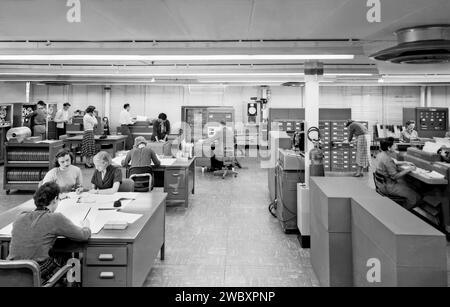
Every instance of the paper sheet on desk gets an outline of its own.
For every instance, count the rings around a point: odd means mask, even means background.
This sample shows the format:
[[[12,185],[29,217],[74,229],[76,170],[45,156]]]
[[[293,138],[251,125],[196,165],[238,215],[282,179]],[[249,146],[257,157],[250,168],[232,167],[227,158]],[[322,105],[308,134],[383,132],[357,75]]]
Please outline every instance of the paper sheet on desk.
[[[430,173],[429,171],[422,169],[417,169],[412,173],[420,174],[420,175],[430,179],[444,179],[445,177],[445,176],[435,171],[431,171]]]
[[[126,222],[129,224],[131,224],[138,220],[143,214],[135,214],[119,212],[115,210],[102,210],[92,209],[89,213],[87,218],[89,219],[91,232],[95,234],[99,232],[104,226],[108,222],[117,221]]]
[[[437,152],[442,146],[442,144],[440,143],[426,142],[423,148],[423,151],[426,152],[433,153],[437,153]]]
[[[81,221],[83,221],[87,215],[91,207],[87,204],[84,204],[76,203],[77,199],[65,199],[60,202],[55,212],[57,212],[61,213],[70,220],[76,225],[81,226]]]
[[[178,159],[172,158],[160,158],[161,165],[166,166],[170,166]]]
[[[83,193],[79,201],[80,204],[86,204],[93,208],[113,208],[113,205],[116,200],[122,199],[121,202],[122,206],[126,205],[136,199],[139,193],[127,192],[119,192],[114,194],[108,195],[99,195],[95,194]]]
[[[113,164],[120,166],[122,165],[122,162],[125,158],[125,156],[118,156],[112,159],[112,161]]]
[[[0,234],[7,235],[11,235],[13,226],[13,223],[11,223],[1,229],[0,230]]]

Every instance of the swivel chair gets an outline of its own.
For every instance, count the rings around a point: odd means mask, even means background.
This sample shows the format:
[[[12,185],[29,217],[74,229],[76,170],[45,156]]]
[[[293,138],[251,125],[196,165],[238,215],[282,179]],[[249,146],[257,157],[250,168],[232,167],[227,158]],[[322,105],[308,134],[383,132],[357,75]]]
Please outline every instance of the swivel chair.
[[[65,276],[68,271],[72,268],[72,265],[67,264],[60,268],[46,283],[42,283],[40,275],[40,268],[37,262],[33,260],[0,260],[0,287],[54,287],[60,279]]]
[[[235,167],[239,164],[236,159],[234,146],[232,147],[225,147],[223,151],[223,156],[216,157],[218,160],[223,162],[223,166],[221,170],[216,170],[213,172],[214,176],[222,176],[222,180],[223,178],[224,180],[227,175],[232,175],[237,178],[238,172],[235,171]]]
[[[384,176],[376,171],[374,171],[373,174],[374,181],[376,190],[376,192],[382,196],[390,198],[392,200],[403,207],[405,207],[406,203],[406,198],[398,196],[389,195],[381,191],[380,186],[384,185],[386,182],[386,180]]]

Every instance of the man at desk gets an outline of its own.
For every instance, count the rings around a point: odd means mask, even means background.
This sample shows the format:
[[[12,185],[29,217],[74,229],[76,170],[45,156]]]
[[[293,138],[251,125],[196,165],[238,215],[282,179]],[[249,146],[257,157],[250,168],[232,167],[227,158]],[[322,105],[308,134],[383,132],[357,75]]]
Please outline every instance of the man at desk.
[[[410,172],[416,170],[416,168],[412,163],[406,162],[399,162],[396,164],[391,156],[394,150],[394,138],[390,137],[385,140],[380,140],[380,147],[382,151],[377,156],[377,164],[376,172],[384,177],[385,181],[384,185],[379,187],[383,193],[387,195],[403,197],[407,200],[407,209],[411,209],[415,207],[421,199],[421,195],[416,192],[415,190],[408,186],[403,177]],[[409,166],[401,172],[396,167],[402,164],[406,164]]]
[[[403,142],[409,143],[410,142],[418,139],[418,135],[417,131],[414,130],[415,126],[415,122],[414,120],[410,120],[405,123],[405,128],[401,133],[400,140]]]
[[[155,167],[159,167],[161,163],[156,154],[151,148],[147,146],[147,140],[141,136],[135,137],[134,148],[127,153],[125,160],[122,161],[122,166],[127,167],[131,161],[130,167],[139,167],[150,166],[152,161]]]
[[[211,170],[221,170],[224,166],[224,157],[234,157],[234,132],[232,128],[226,126],[226,121],[221,121],[220,126],[215,132],[213,136],[207,139],[198,141],[207,145],[211,145],[211,151],[212,149],[211,158]],[[216,145],[212,144],[217,141]]]

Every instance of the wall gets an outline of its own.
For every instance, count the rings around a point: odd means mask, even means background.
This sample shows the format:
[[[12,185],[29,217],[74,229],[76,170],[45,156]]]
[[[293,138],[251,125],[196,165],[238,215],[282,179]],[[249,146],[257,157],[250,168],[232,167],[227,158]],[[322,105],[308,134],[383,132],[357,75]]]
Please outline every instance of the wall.
[[[134,115],[142,115],[152,118],[156,118],[160,112],[166,113],[173,124],[181,120],[181,106],[232,106],[235,110],[236,121],[244,121],[246,114],[246,104],[251,97],[260,96],[260,88],[255,86],[189,86],[116,85],[111,87],[111,112],[110,119],[113,127],[117,126],[120,111],[124,103],[130,103],[132,108],[130,112]],[[320,88],[320,107],[327,108],[352,108],[353,119],[368,121],[371,127],[377,123],[390,124],[402,124],[402,107],[420,107],[420,87],[387,86],[383,87],[359,86],[340,87],[330,86],[325,86]],[[104,112],[104,86],[98,85],[73,85],[59,86],[33,85],[31,91],[31,103],[42,99],[47,102],[58,102],[60,106],[67,101],[72,104],[72,111],[79,109],[84,109],[89,105],[95,105],[102,116]],[[303,107],[303,88],[272,86],[269,107],[288,108]],[[25,101],[25,83],[0,83],[0,102],[10,102]],[[450,107],[450,86],[431,87],[431,97],[430,106],[441,107]]]

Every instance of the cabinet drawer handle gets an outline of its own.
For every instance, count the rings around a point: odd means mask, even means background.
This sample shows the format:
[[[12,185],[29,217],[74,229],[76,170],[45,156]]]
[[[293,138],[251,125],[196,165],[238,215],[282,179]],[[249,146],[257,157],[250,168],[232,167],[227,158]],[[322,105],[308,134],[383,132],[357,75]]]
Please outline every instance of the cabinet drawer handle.
[[[175,191],[171,193],[174,195],[178,195],[179,193],[180,192],[175,192]]]
[[[100,254],[98,257],[99,260],[102,261],[110,261],[114,260],[114,256],[111,254]]]
[[[114,277],[114,272],[100,272],[100,279],[113,279]]]
[[[174,174],[171,175],[174,177],[178,177],[181,175],[178,173]]]

